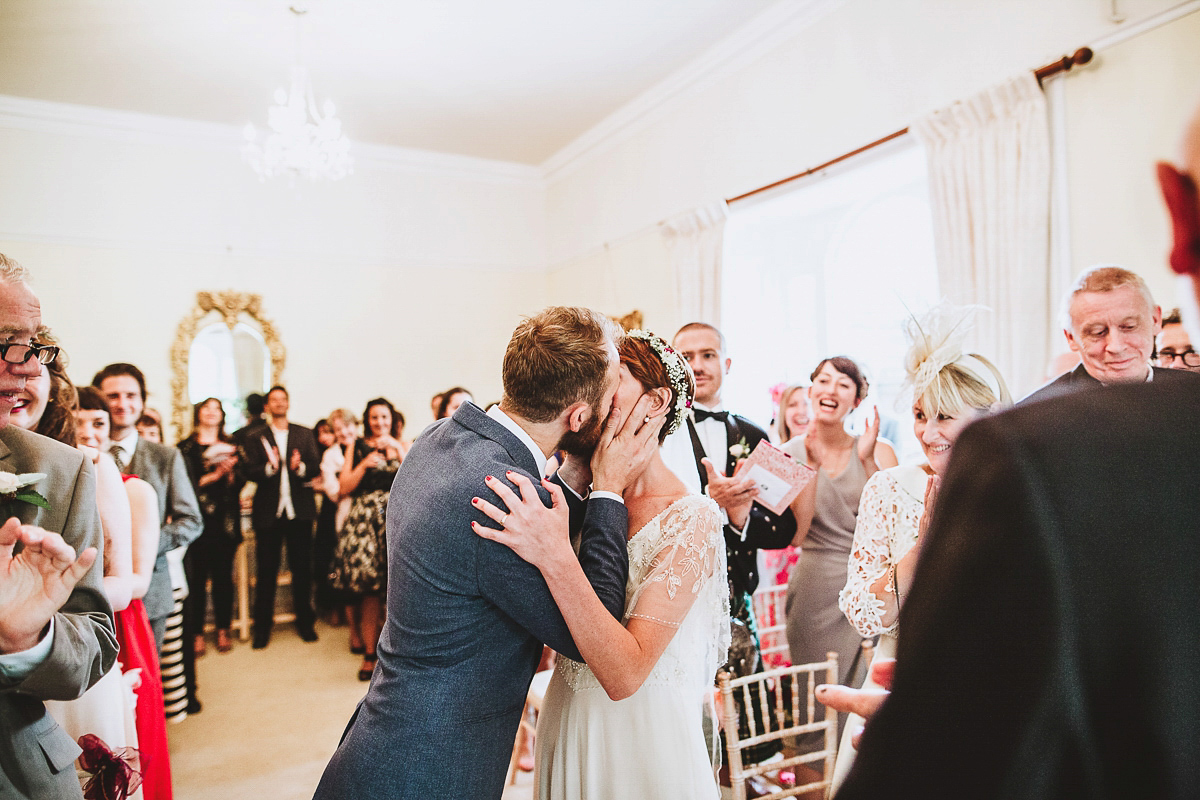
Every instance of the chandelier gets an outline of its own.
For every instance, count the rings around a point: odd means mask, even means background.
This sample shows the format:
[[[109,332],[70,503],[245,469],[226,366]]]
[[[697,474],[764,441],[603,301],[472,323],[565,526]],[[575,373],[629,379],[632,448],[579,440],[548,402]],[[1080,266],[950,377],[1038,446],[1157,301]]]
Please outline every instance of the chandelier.
[[[332,101],[327,99],[318,107],[306,68],[297,63],[291,70],[290,89],[278,88],[274,94],[274,103],[268,108],[267,131],[261,143],[254,123],[248,123],[244,130],[243,158],[262,180],[286,175],[293,184],[298,176],[310,181],[342,179],[354,171],[349,142],[343,132]],[[307,10],[293,6],[289,9],[297,16],[297,25]],[[297,62],[299,62],[299,29],[297,35]]]

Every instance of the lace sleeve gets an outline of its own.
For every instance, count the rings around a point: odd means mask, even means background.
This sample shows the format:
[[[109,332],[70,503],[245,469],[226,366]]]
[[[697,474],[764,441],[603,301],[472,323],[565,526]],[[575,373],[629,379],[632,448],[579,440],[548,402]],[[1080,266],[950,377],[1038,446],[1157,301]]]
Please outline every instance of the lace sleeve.
[[[885,626],[882,619],[886,607],[884,602],[872,592],[870,587],[886,573],[892,562],[891,546],[894,539],[894,528],[901,516],[899,489],[893,478],[883,470],[870,477],[863,489],[847,571],[847,583],[839,594],[838,605],[852,625],[866,638],[895,631],[896,623]]]
[[[716,504],[707,498],[697,496],[688,498],[669,509],[660,521],[660,535],[648,555],[648,563],[643,569],[631,563],[631,573],[636,569],[641,577],[627,605],[625,620],[635,617],[676,628],[681,624],[707,582],[712,578],[723,559],[724,549],[721,531],[722,524]]]

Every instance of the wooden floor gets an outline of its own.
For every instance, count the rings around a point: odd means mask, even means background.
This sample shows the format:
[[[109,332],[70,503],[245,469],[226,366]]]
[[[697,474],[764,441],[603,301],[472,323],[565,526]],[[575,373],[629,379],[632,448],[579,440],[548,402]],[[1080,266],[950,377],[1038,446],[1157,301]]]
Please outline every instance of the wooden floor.
[[[271,800],[309,800],[349,718],[368,686],[355,677],[361,659],[348,653],[348,630],[318,625],[319,641],[311,644],[302,643],[290,625],[277,626],[268,649],[253,651],[248,642],[238,642],[229,654],[218,654],[210,641],[209,653],[196,661],[202,712],[168,728],[176,800],[224,800],[259,797]],[[532,796],[532,777],[526,773],[504,795],[505,800],[529,800]],[[456,796],[451,786],[446,796]]]

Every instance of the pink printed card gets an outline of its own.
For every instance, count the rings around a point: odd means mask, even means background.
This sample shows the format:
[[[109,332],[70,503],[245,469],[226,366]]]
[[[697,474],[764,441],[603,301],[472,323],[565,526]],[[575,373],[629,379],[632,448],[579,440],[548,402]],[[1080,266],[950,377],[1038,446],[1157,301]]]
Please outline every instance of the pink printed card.
[[[739,478],[753,479],[759,491],[756,501],[775,514],[782,514],[803,489],[816,477],[816,471],[792,458],[764,438],[756,447],[738,474]]]

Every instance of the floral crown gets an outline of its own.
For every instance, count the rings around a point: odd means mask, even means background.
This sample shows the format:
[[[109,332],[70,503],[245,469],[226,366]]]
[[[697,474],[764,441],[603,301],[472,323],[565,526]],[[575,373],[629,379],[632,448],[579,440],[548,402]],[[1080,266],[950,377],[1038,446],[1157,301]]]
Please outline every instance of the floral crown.
[[[692,404],[692,398],[689,391],[690,385],[689,377],[690,369],[678,352],[663,339],[652,332],[637,329],[627,332],[626,337],[646,341],[655,352],[664,365],[670,384],[676,395],[676,402],[671,417],[666,424],[666,435],[674,433],[681,425]]]

